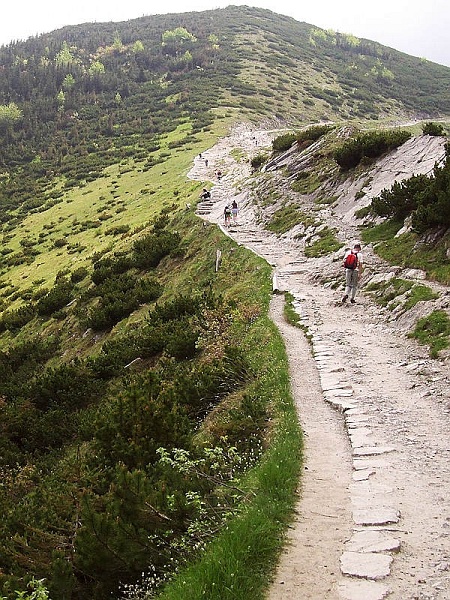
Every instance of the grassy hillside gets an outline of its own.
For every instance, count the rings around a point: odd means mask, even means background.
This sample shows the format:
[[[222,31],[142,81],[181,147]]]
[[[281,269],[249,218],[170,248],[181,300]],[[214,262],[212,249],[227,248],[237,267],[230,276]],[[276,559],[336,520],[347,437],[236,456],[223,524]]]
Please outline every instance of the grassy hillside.
[[[435,117],[450,114],[450,69],[400,53],[376,43],[322,30],[264,10],[245,7],[230,7],[221,10],[147,17],[118,24],[89,24],[66,28],[19,43],[0,48],[2,75],[0,82],[0,215],[7,228],[16,226],[29,211],[57,201],[65,191],[99,180],[107,167],[132,159],[141,163],[143,169],[163,163],[167,156],[163,140],[178,127],[187,125],[184,139],[173,141],[179,148],[196,140],[201,142],[214,118],[214,109],[224,109],[247,119],[275,118],[285,123],[298,125],[323,120],[390,120],[414,116]]]
[[[260,598],[292,505],[302,445],[290,398],[284,350],[267,316],[270,281],[270,267],[197,220],[192,213],[202,186],[185,178],[195,156],[211,146],[238,118],[297,126],[324,120],[370,123],[412,115],[436,117],[450,114],[450,69],[400,54],[376,43],[322,30],[261,9],[233,7],[221,10],[150,17],[119,24],[89,24],[66,28],[0,49],[0,217],[2,237],[0,271],[0,465],[3,481],[0,491],[0,594],[11,600],[34,578],[43,578],[53,600],[102,600],[139,586],[157,586],[208,548],[203,574],[185,571],[194,589],[200,580],[208,591],[221,580],[234,595],[231,578],[238,575],[243,598]],[[209,567],[235,544],[225,533],[208,546],[227,522],[230,531],[248,532],[227,571]],[[280,233],[292,226],[293,211],[286,207],[272,225]],[[300,193],[311,191],[318,181],[295,181]],[[250,534],[256,529],[268,543],[263,553]],[[217,248],[223,253],[220,270],[214,271]],[[318,157],[317,178],[329,157]],[[181,594],[176,580],[167,594]]]
[[[3,290],[3,296],[10,305],[12,287],[17,300],[19,291],[26,290],[32,282],[49,285],[59,271],[89,264],[93,255],[109,250],[119,251],[129,246],[133,233],[141,228],[164,208],[182,206],[197,199],[199,184],[187,184],[185,175],[196,154],[214,141],[228,122],[223,120],[213,134],[205,134],[203,142],[184,146],[179,150],[174,150],[169,147],[185,139],[190,129],[189,124],[181,125],[159,140],[158,161],[152,168],[148,163],[152,160],[152,154],[148,155],[145,161],[130,157],[105,169],[101,178],[66,189],[56,189],[42,205],[26,212],[20,220],[15,217],[4,228],[2,252]]]
[[[159,584],[204,549],[224,523],[252,512],[261,519],[261,506],[268,512],[262,523],[275,541],[263,554],[257,544],[245,550],[246,560],[261,565],[259,589],[266,583],[264,573],[276,556],[280,530],[292,507],[298,472],[300,441],[292,404],[282,343],[267,317],[271,267],[222,236],[215,227],[204,227],[185,207],[178,208],[172,202],[125,236],[115,235],[113,249],[98,250],[81,265],[77,262],[59,272],[47,294],[36,293],[41,283],[28,284],[31,298],[20,305],[28,309],[26,316],[10,307],[3,316],[1,363],[1,465],[3,481],[0,498],[3,513],[0,588],[6,598],[17,598],[13,590],[24,589],[30,577],[44,578],[52,598],[105,598],[118,595],[123,586]],[[217,274],[214,269],[216,248],[222,251],[222,264]],[[271,489],[278,491],[269,503]]]

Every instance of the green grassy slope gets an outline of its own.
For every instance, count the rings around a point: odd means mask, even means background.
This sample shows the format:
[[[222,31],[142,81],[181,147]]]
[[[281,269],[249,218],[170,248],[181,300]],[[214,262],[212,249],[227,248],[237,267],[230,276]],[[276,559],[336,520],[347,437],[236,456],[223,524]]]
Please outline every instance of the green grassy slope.
[[[246,580],[247,597],[257,597],[265,585],[294,502],[301,451],[300,435],[289,393],[286,359],[280,338],[267,318],[271,267],[197,220],[185,204],[196,204],[201,185],[185,178],[194,157],[222,133],[230,120],[220,117],[202,139],[168,151],[165,161],[147,169],[131,159],[107,168],[103,178],[67,190],[53,206],[39,207],[8,232],[9,257],[25,257],[25,261],[5,266],[0,329],[1,396],[1,467],[4,478],[0,499],[3,512],[0,588],[5,598],[15,598],[32,576],[44,579],[51,598],[106,598],[125,585],[147,587],[156,574],[157,584],[171,576],[170,564],[179,568],[205,550],[223,524],[255,532],[256,525],[268,540],[267,551],[239,535],[217,542],[205,556],[212,565],[228,543],[229,567],[211,571],[201,562],[191,584],[207,586],[238,576]],[[127,308],[128,297],[120,282],[125,277],[133,298],[142,291],[137,285],[156,280],[160,288],[158,300],[148,297]],[[160,463],[156,450],[160,446],[189,452],[191,467]],[[186,136],[188,123],[160,140],[161,151]],[[151,253],[166,238],[170,243],[162,258],[150,264]],[[258,577],[246,577],[247,562],[259,564]],[[220,272],[214,273],[216,248],[223,252]],[[211,451],[224,457],[211,464]],[[153,517],[143,519],[151,505]],[[140,246],[150,255],[137,253]]]
[[[234,599],[233,577],[238,577],[243,596],[258,598],[279,548],[281,532],[291,511],[301,454],[301,440],[289,394],[286,361],[282,345],[267,316],[270,287],[270,267],[194,217],[193,210],[202,185],[185,177],[196,155],[212,145],[237,119],[277,119],[296,126],[320,120],[371,121],[412,114],[449,114],[450,69],[406,56],[371,42],[331,33],[258,8],[232,7],[219,10],[138,19],[122,24],[90,24],[67,28],[0,49],[0,218],[2,235],[0,273],[0,464],[3,480],[0,503],[4,517],[0,525],[0,591],[9,600],[33,577],[44,578],[52,600],[102,600],[118,594],[121,585],[135,586],[142,574],[160,584],[206,549],[205,561],[183,573],[192,587],[191,597],[222,582]],[[187,592],[181,579],[171,583],[166,598]],[[268,542],[263,553],[252,535],[257,530]],[[213,270],[217,248],[224,256],[218,274]],[[247,577],[248,564],[256,565],[251,578]],[[227,522],[227,534],[215,538]],[[167,449],[161,462],[158,447]]]

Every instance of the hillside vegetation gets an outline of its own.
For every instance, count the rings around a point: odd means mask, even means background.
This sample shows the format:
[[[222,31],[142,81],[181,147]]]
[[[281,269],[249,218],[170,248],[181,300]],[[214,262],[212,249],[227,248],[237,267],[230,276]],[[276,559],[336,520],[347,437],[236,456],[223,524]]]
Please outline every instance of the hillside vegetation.
[[[378,136],[364,132],[350,150],[335,123],[373,130],[377,123],[415,117],[437,119],[450,115],[450,69],[413,58],[370,41],[323,30],[261,9],[231,7],[221,10],[147,17],[119,24],[88,24],[71,27],[0,48],[0,215],[2,237],[0,271],[0,467],[3,483],[0,489],[0,594],[8,600],[23,596],[28,585],[56,600],[148,597],[207,549],[203,576],[184,572],[193,589],[200,580],[211,598],[221,598],[261,598],[291,511],[300,467],[301,438],[290,396],[286,360],[278,333],[267,317],[271,268],[192,214],[202,186],[185,178],[194,158],[214,144],[237,119],[261,122],[290,131],[273,147],[274,155],[254,158],[255,170],[294,145],[299,153],[326,138],[332,142],[311,157],[315,168],[287,170],[285,174],[293,193],[312,198],[323,183],[373,158],[364,144]],[[314,215],[286,202],[274,208],[268,228],[280,234],[318,224]],[[447,164],[435,173],[433,189],[412,208],[426,207],[427,218],[434,218],[433,197],[448,194]],[[324,227],[308,251],[312,257],[326,254],[340,247],[334,231]],[[410,135],[396,132],[380,152],[399,145]],[[176,578],[166,597],[186,593]],[[275,205],[275,190],[266,190],[261,202]],[[226,568],[220,561],[224,553],[232,558]],[[264,173],[256,185],[270,185]]]
[[[448,124],[427,123],[402,128],[361,131],[353,127],[314,126],[275,137],[272,143],[272,152],[258,154],[252,160],[253,169],[263,171],[254,178],[251,195],[260,225],[294,243],[305,257],[321,259],[312,269],[315,279],[335,289],[341,288],[340,266],[344,248],[350,239],[361,238],[365,243],[367,253],[372,256],[361,285],[387,313],[387,320],[398,322],[399,331],[427,346],[432,358],[448,359],[450,343],[450,317],[447,286],[450,282],[450,232],[449,228],[450,198]]]

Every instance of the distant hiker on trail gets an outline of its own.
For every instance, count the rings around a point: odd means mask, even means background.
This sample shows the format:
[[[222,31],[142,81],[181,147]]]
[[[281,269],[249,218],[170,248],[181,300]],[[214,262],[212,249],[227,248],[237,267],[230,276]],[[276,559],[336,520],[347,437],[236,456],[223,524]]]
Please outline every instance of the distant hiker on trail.
[[[363,256],[361,250],[361,246],[359,243],[355,243],[353,249],[347,248],[344,257],[344,263],[346,278],[346,283],[345,294],[342,299],[342,303],[345,303],[350,295],[350,302],[355,304],[355,297],[359,280],[363,271]]]
[[[222,173],[219,169],[216,173],[216,174],[218,181],[220,181],[222,177]]]
[[[237,224],[238,208],[238,206],[236,200],[233,200],[231,210],[232,211],[233,223],[235,225]]]
[[[203,190],[201,194],[200,195],[200,199],[205,200],[211,198],[211,194],[210,191],[205,188],[203,188]]]
[[[224,209],[224,218],[225,226],[229,226],[231,222],[231,219],[232,213],[230,208],[227,204]]]
[[[205,166],[208,167],[208,159],[205,159]]]

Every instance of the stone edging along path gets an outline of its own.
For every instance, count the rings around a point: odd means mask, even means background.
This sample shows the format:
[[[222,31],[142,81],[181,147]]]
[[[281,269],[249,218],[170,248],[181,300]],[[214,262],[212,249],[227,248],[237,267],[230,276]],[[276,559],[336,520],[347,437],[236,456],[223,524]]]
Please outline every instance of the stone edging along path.
[[[409,341],[382,319],[379,308],[361,294],[354,305],[340,305],[340,293],[313,282],[314,272],[321,267],[321,259],[306,259],[298,247],[259,228],[245,184],[248,166],[232,162],[229,152],[232,147],[251,148],[256,136],[260,148],[268,138],[267,132],[255,132],[244,128],[233,137],[224,139],[202,155],[209,159],[209,170],[205,170],[204,162],[196,160],[189,176],[193,179],[214,180],[214,169],[221,169],[225,176],[212,189],[212,203],[201,211],[204,219],[219,224],[225,233],[266,259],[274,268],[277,290],[288,291],[295,297],[294,306],[312,339],[312,354],[301,330],[286,325],[281,317],[283,297],[275,295],[272,304],[272,315],[284,337],[289,358],[293,391],[306,441],[306,469],[302,482],[296,521],[293,525],[269,596],[270,600],[290,600],[298,597],[319,600],[377,600],[388,597],[400,600],[450,600],[450,415],[448,369],[427,357],[426,350]],[[240,206],[239,225],[226,229],[221,225],[223,208],[234,196]]]

